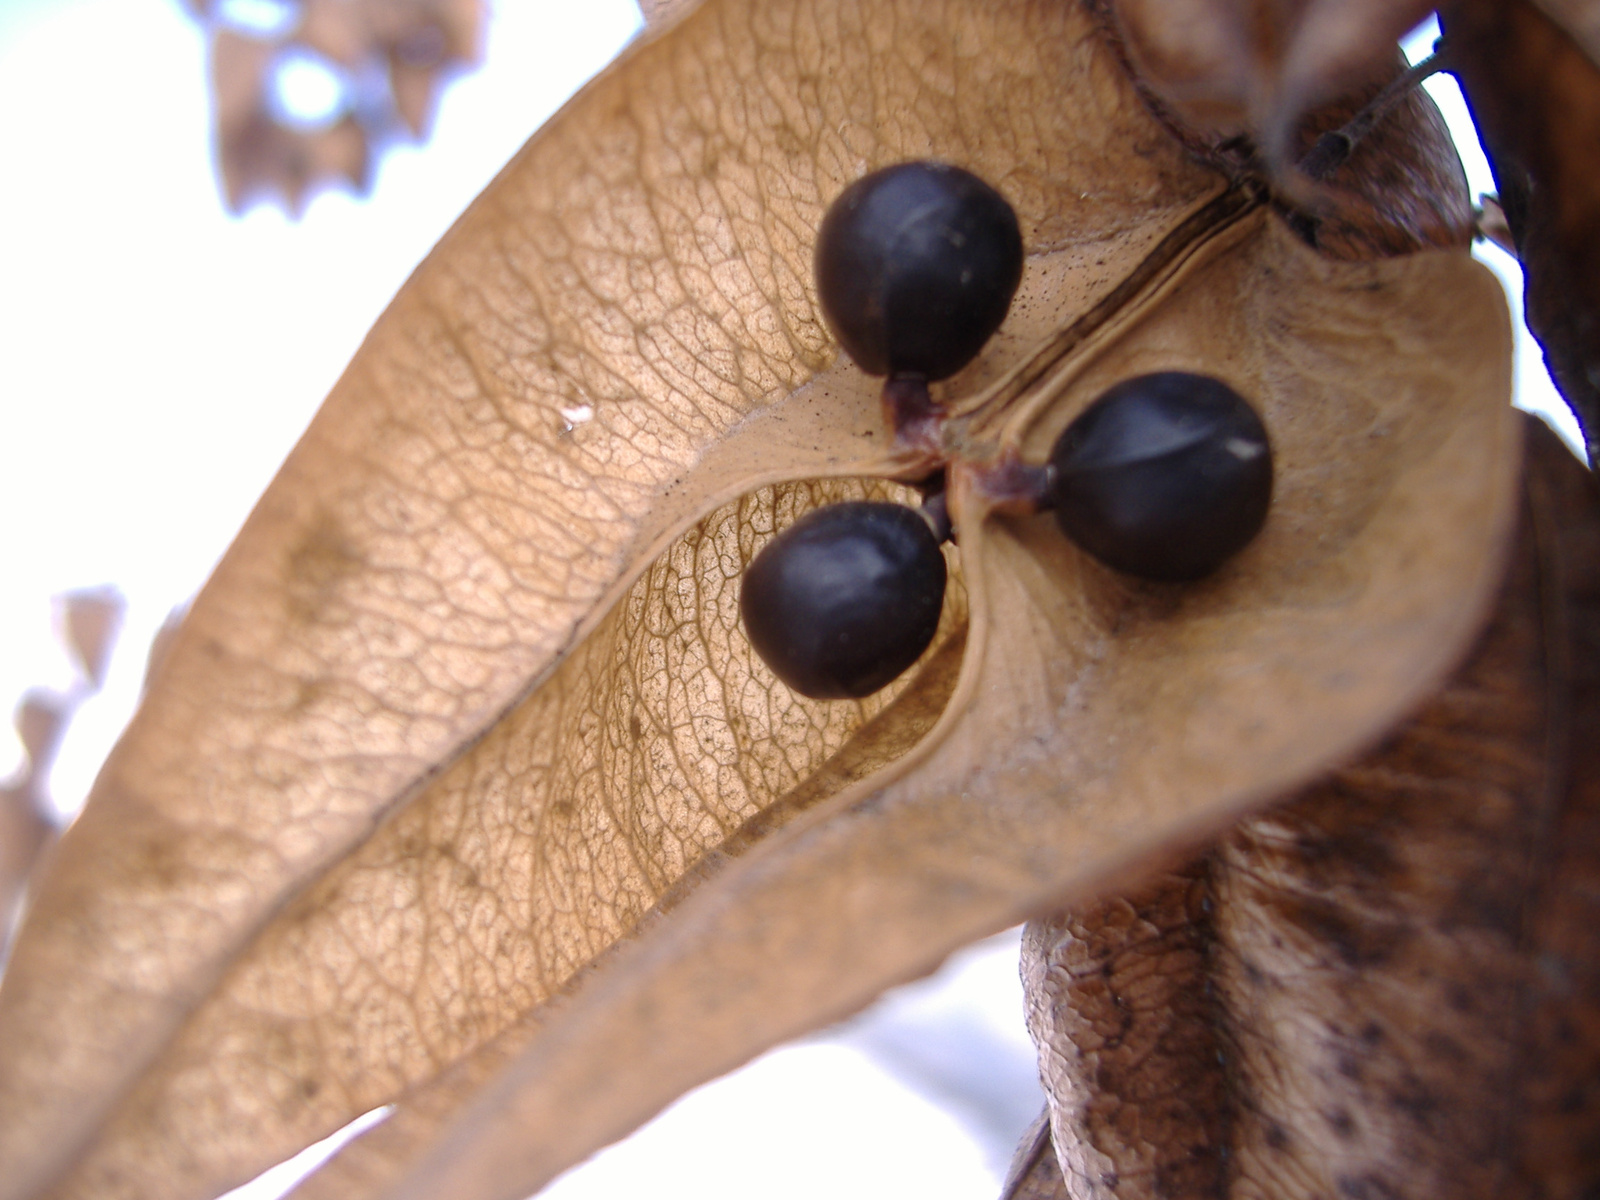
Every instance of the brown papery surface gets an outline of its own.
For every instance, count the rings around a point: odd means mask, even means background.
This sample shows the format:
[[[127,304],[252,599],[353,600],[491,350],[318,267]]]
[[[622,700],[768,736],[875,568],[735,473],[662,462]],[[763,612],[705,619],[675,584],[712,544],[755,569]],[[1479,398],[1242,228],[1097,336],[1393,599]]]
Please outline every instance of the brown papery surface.
[[[1499,198],[1524,267],[1527,324],[1542,346],[1550,372],[1582,429],[1592,462],[1600,443],[1600,42],[1593,7],[1562,0],[1536,5],[1520,0],[1461,0],[1440,10],[1452,61],[1495,172]]]
[[[1281,150],[1284,136],[1305,110],[1392,71],[1397,40],[1426,17],[1435,5],[1421,0],[1095,0],[1115,19],[1141,80],[1190,125],[1222,135],[1251,133]]]
[[[691,1086],[777,1040],[849,1012],[887,984],[920,974],[951,949],[1066,895],[1086,895],[1208,836],[1247,808],[1369,740],[1437,680],[1479,624],[1510,515],[1517,431],[1501,401],[1506,325],[1492,282],[1469,260],[1440,254],[1358,268],[1322,262],[1268,217],[1095,360],[1036,431],[1043,442],[1109,379],[1160,368],[1216,370],[1262,403],[1283,469],[1275,514],[1261,540],[1209,583],[1193,589],[1130,588],[1078,556],[1045,519],[966,526],[960,552],[974,607],[962,678],[939,725],[910,758],[826,802],[736,863],[575,990],[398,1195],[509,1196],[528,1191]],[[1477,543],[1429,536],[1434,519],[1477,531]],[[1460,303],[1449,316],[1426,314],[1421,295],[1452,294]],[[1454,374],[1476,359],[1483,391]],[[1431,589],[1447,576],[1461,583],[1443,595]]]
[[[711,4],[660,40],[641,44],[546,127],[453,229],[380,321],[196,604],[42,889],[0,995],[0,1195],[34,1192],[88,1147],[199,1006],[296,899],[554,673],[673,539],[712,510],[771,479],[846,474],[881,457],[875,388],[835,357],[812,301],[810,242],[826,201],[867,169],[914,155],[939,154],[994,180],[1018,207],[1030,247],[1076,261],[1051,304],[1109,287],[1132,249],[1214,185],[1131,100],[1129,86],[1070,5],[816,4]],[[495,1028],[477,1000],[447,1029],[412,1033],[406,992],[422,983],[412,962],[388,958],[395,930],[438,931],[434,910],[390,891],[348,960],[372,957],[406,1029],[368,1024],[364,1045],[388,1082],[353,1097],[302,1076],[294,1037],[249,1136],[230,1130],[224,1148],[170,1125],[195,1179],[163,1161],[162,1194],[205,1193],[237,1180],[445,1065],[445,1046],[471,1044]],[[792,774],[815,761],[848,716],[816,724],[782,696],[763,715]],[[512,854],[582,863],[531,830],[467,823],[454,835],[519,846]],[[490,941],[473,952],[500,1015],[528,986]],[[757,777],[743,761],[760,732],[713,737],[723,775]],[[617,843],[616,856],[643,855],[648,889],[671,876],[649,848]],[[484,901],[528,913],[525,875]],[[292,1008],[313,1008],[323,977],[299,970]],[[627,790],[607,798],[626,829],[635,800]],[[566,961],[573,969],[605,942],[599,930]],[[120,1178],[135,1193],[152,1177],[132,1168]]]
[[[1588,1195],[1600,1173],[1593,1133],[1599,1112],[1600,1023],[1594,879],[1600,860],[1600,808],[1595,761],[1600,735],[1600,645],[1594,633],[1600,583],[1600,494],[1566,449],[1541,427],[1536,429],[1516,555],[1492,624],[1453,679],[1377,750],[1233,831],[1205,856],[1132,892],[1028,927],[1023,970],[1060,1156],[1073,1196],[1135,1200],[1165,1196],[1557,1198]]]
[[[1109,383],[1146,369],[1198,369],[1227,378],[1261,409],[1277,451],[1277,500],[1262,538],[1214,578],[1189,590],[1131,586],[1078,556],[1048,521],[994,517],[963,484],[951,497],[961,533],[943,636],[895,690],[857,705],[799,701],[754,660],[735,619],[738,576],[762,540],[812,505],[846,495],[900,495],[872,381],[835,359],[811,294],[811,242],[826,201],[866,170],[908,157],[940,156],[984,175],[1016,204],[1031,257],[1008,328],[953,388],[980,387],[1113,290],[1150,248],[1224,186],[1148,113],[1085,10],[1061,4],[711,0],[628,53],[529,143],[396,297],[189,615],[41,888],[0,997],[0,1197],[210,1197],[380,1103],[398,1109],[305,1188],[330,1195],[521,1196],[690,1087],[923,971],[966,941],[1145,871],[1371,741],[1443,676],[1475,634],[1500,571],[1518,464],[1504,307],[1492,278],[1457,251],[1334,263],[1258,208],[1060,366],[1073,376],[1020,437],[1035,462],[1067,420]]]

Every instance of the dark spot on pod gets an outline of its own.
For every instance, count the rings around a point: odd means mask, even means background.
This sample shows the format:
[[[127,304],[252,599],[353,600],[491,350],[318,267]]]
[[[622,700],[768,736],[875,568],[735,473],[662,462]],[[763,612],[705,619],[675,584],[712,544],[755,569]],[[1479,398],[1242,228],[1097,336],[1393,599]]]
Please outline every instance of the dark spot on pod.
[[[1593,1086],[1580,1084],[1571,1088],[1564,1092],[1557,1105],[1557,1110],[1566,1115],[1572,1115],[1586,1111],[1590,1105],[1590,1096]]]
[[[1355,1134],[1355,1124],[1352,1116],[1348,1110],[1341,1107],[1326,1115],[1325,1118],[1330,1126],[1341,1139],[1348,1140]]]
[[[1470,1057],[1465,1047],[1454,1038],[1438,1030],[1433,1030],[1424,1034],[1422,1040],[1423,1047],[1431,1057],[1455,1064],[1466,1064]]]
[[[1341,1052],[1334,1055],[1334,1063],[1335,1069],[1341,1077],[1358,1082],[1363,1078],[1364,1071],[1362,1061],[1350,1054]]]
[[[1372,967],[1390,961],[1412,935],[1412,930],[1403,923],[1366,915],[1321,897],[1307,896],[1294,901],[1285,901],[1284,917],[1332,951],[1345,966],[1356,968]]]
[[[1090,554],[1117,570],[1151,580],[1190,581],[1208,575],[1252,540],[1263,526],[1271,500],[1273,474],[1271,446],[1260,418],[1241,396],[1216,378],[1181,372],[1163,372],[1132,378],[1109,389],[1063,432],[1052,452],[1053,479],[1047,500],[1065,533]]]
[[[938,626],[946,582],[946,566],[933,532],[918,511],[895,503],[847,502],[816,509],[772,540],[746,569],[740,596],[741,617],[754,648],[778,678],[800,694],[819,699],[859,698],[879,690],[908,668],[930,644]]]
[[[971,361],[1003,321],[1021,276],[1024,249],[1015,213],[1005,198],[976,175],[943,163],[916,160],[875,171],[852,184],[832,203],[821,224],[814,257],[823,317],[849,356],[868,374],[943,379]]]
[[[1298,834],[1284,850],[1293,854],[1298,870],[1320,888],[1330,887],[1347,879],[1358,879],[1373,886],[1392,885],[1404,874],[1404,868],[1391,843],[1396,835],[1381,826],[1369,825],[1336,831],[1322,830]],[[1335,782],[1333,787],[1343,795],[1343,787]]]
[[[1418,1124],[1431,1129],[1437,1127],[1436,1117],[1443,1106],[1440,1096],[1414,1076],[1407,1073],[1396,1087],[1389,1090],[1388,1097],[1391,1110],[1403,1114]]]
[[[1372,1172],[1359,1176],[1341,1174],[1336,1177],[1335,1183],[1340,1195],[1350,1200],[1400,1200],[1401,1193],[1380,1176]]]

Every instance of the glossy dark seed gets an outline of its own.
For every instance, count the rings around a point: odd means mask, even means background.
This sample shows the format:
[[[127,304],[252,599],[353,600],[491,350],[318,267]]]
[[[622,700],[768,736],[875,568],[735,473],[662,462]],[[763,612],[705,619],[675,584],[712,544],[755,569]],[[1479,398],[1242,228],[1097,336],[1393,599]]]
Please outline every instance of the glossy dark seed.
[[[1004,197],[972,173],[942,163],[923,161],[900,164],[871,173],[848,187],[831,205],[818,232],[815,266],[823,314],[830,329],[852,359],[867,373],[940,379],[955,373],[973,358],[1003,321],[1021,276],[1024,249],[1016,216]]]
[[[928,524],[914,509],[892,503],[846,502],[814,510],[770,542],[746,569],[740,597],[741,615],[753,646],[775,674],[795,691],[817,699],[858,698],[879,690],[910,666],[930,644],[938,624],[946,581],[946,564]]]
[[[1244,399],[1219,379],[1181,372],[1163,372],[1130,379],[1108,390],[1067,428],[1052,451],[1053,480],[1049,500],[1065,533],[1084,549],[1115,569],[1152,580],[1188,581],[1207,575],[1247,544],[1262,529],[1271,499],[1273,474],[1270,443],[1260,418]]]

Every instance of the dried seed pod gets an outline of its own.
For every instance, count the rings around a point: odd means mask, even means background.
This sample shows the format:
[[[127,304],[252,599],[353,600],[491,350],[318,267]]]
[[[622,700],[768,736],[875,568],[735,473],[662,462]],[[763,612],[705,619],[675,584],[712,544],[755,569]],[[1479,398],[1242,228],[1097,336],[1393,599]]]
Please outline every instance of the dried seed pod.
[[[1139,376],[1110,388],[1064,431],[1051,453],[1053,476],[1047,498],[1064,532],[1089,553],[1117,570],[1153,580],[1188,581],[1208,575],[1255,537],[1265,521],[1271,497],[1273,473],[1270,443],[1260,418],[1239,394],[1216,378],[1176,371]]]
[[[939,162],[913,161],[875,171],[852,184],[832,203],[820,227],[814,261],[824,320],[850,357],[868,374],[942,379],[968,364],[1003,321],[1021,277],[1024,249],[1016,215],[1002,195],[972,173]]]
[[[938,625],[946,582],[946,565],[929,523],[915,510],[895,503],[844,502],[814,510],[768,544],[746,570],[740,597],[741,615],[753,646],[776,675],[796,692],[817,699],[860,698],[880,689],[909,667],[930,644]]]

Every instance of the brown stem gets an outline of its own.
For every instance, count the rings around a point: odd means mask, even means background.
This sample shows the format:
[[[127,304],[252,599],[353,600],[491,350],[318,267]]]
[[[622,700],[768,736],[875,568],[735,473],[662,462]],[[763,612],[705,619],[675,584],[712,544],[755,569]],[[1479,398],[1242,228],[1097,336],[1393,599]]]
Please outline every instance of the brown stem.
[[[1394,79],[1341,128],[1324,133],[1298,164],[1299,171],[1313,180],[1320,182],[1325,181],[1346,162],[1358,144],[1415,88],[1428,77],[1448,67],[1447,50],[1436,43],[1435,52]]]
[[[933,400],[926,380],[914,377],[895,377],[886,381],[882,394],[883,411],[898,448],[930,453],[937,458],[942,457],[941,429],[945,413],[943,407]]]
[[[975,490],[985,498],[991,511],[1022,515],[1029,515],[1050,507],[1049,494],[1053,483],[1054,469],[1049,464],[1034,465],[1023,462],[1012,450],[990,463],[972,466],[971,470]]]

